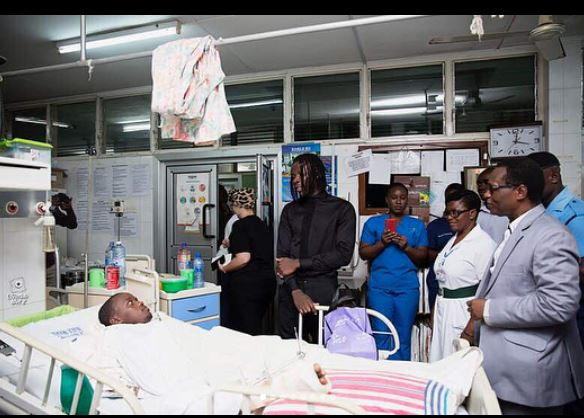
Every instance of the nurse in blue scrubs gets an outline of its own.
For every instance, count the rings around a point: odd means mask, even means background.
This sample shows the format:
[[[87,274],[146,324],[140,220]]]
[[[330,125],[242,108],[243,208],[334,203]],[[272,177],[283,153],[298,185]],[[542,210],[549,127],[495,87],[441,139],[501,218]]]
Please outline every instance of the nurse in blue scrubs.
[[[380,312],[392,321],[398,332],[400,343],[400,350],[388,358],[392,360],[411,360],[411,330],[418,310],[420,293],[417,272],[419,267],[423,267],[427,256],[427,233],[423,222],[406,214],[408,195],[408,189],[401,183],[392,183],[387,189],[386,200],[389,209],[388,213],[371,217],[364,225],[359,251],[361,258],[370,262],[371,270],[367,293],[367,307]],[[388,335],[375,335],[378,349],[389,350],[393,348],[393,338]],[[397,221],[396,233],[386,229],[386,221],[389,217]],[[372,329],[379,331],[387,331],[386,327],[377,319],[372,320]]]

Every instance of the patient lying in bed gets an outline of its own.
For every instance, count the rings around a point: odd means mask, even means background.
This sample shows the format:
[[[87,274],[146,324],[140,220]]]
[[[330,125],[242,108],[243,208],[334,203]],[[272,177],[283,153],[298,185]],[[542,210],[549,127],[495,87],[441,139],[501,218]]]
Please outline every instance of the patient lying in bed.
[[[275,388],[285,390],[308,390],[326,393],[330,385],[321,366],[301,360],[297,355],[297,347],[294,342],[289,342],[274,351],[274,339],[281,339],[272,336],[254,337],[224,329],[207,331],[165,316],[154,318],[146,305],[130,293],[120,293],[111,297],[101,308],[98,315],[100,321],[105,327],[98,333],[80,338],[76,343],[75,353],[94,366],[116,373],[140,390],[143,405],[148,413],[199,413],[204,412],[213,389],[227,383],[268,384]],[[216,394],[215,404],[217,413],[238,413],[241,402],[239,395]],[[219,344],[228,333],[230,344]],[[241,343],[232,344],[239,339]],[[250,344],[251,337],[254,343]]]

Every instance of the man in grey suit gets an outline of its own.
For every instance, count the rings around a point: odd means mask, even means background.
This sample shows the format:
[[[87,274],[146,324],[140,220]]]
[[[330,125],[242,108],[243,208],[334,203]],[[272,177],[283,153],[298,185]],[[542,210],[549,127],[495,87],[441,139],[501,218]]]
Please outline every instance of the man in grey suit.
[[[511,222],[503,241],[494,253],[492,266],[486,273],[477,291],[477,298],[468,302],[471,318],[461,337],[477,342],[484,354],[484,369],[498,397],[503,414],[561,414],[563,405],[584,396],[584,352],[579,340],[576,319],[580,295],[579,284],[579,257],[576,242],[568,230],[556,220],[545,213],[541,200],[544,183],[542,171],[534,162],[524,157],[498,165],[491,174],[486,195],[489,206],[495,214],[507,216]]]

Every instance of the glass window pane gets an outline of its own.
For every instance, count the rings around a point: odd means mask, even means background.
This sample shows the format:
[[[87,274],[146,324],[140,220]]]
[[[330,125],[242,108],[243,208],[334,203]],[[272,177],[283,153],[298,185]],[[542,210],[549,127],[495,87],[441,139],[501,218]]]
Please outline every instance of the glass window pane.
[[[46,107],[42,107],[38,108],[13,111],[9,113],[12,127],[12,138],[22,138],[42,142],[46,142]]]
[[[372,137],[418,134],[443,134],[444,95],[443,90],[443,65],[438,65],[419,67],[392,69],[371,71],[371,123]]]
[[[359,123],[360,106],[359,99],[359,73],[296,78],[294,80],[294,141],[312,141],[332,139],[360,138]]]
[[[160,128],[161,122],[160,114],[156,114],[157,125],[158,127],[157,131],[158,143],[159,149],[166,149],[189,148],[194,148],[194,143],[183,141],[176,141],[170,138],[162,138],[162,132]]]
[[[150,94],[146,95],[134,96],[103,100],[104,114],[104,120],[106,152],[117,152],[150,150]]]
[[[534,56],[522,57],[459,63],[455,63],[455,108],[456,112],[455,129],[457,133],[468,132],[487,132],[491,125],[533,122],[535,118],[535,67]]]
[[[57,147],[57,156],[86,154],[90,147],[95,147],[95,134],[96,104],[94,100],[90,102],[60,105],[53,106],[52,123],[53,123],[52,130],[53,146]]]
[[[268,142],[273,143],[283,142],[283,79],[263,82],[229,85],[225,86],[226,95],[236,128],[236,132],[222,137],[222,145],[233,145]]]

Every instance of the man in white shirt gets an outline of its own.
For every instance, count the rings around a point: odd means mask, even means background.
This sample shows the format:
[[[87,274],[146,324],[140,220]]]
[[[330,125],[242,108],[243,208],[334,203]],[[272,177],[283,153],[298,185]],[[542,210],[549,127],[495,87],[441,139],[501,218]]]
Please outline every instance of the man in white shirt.
[[[486,203],[485,193],[486,193],[488,186],[488,177],[495,167],[494,166],[490,166],[480,173],[477,179],[477,183],[478,193],[483,203],[479,212],[478,223],[483,230],[489,234],[494,241],[498,244],[503,240],[505,231],[509,223],[507,217],[494,214],[492,214]]]
[[[561,414],[563,405],[584,396],[584,352],[579,340],[576,317],[580,295],[579,282],[579,257],[576,242],[568,230],[546,213],[541,201],[544,184],[543,173],[537,164],[526,158],[517,158],[495,167],[489,177],[488,189],[485,195],[488,205],[495,214],[507,216],[510,222],[505,238],[495,252],[492,265],[481,282],[475,299],[468,302],[471,320],[463,333],[463,338],[476,341],[484,354],[484,369],[498,397],[504,414]]]

